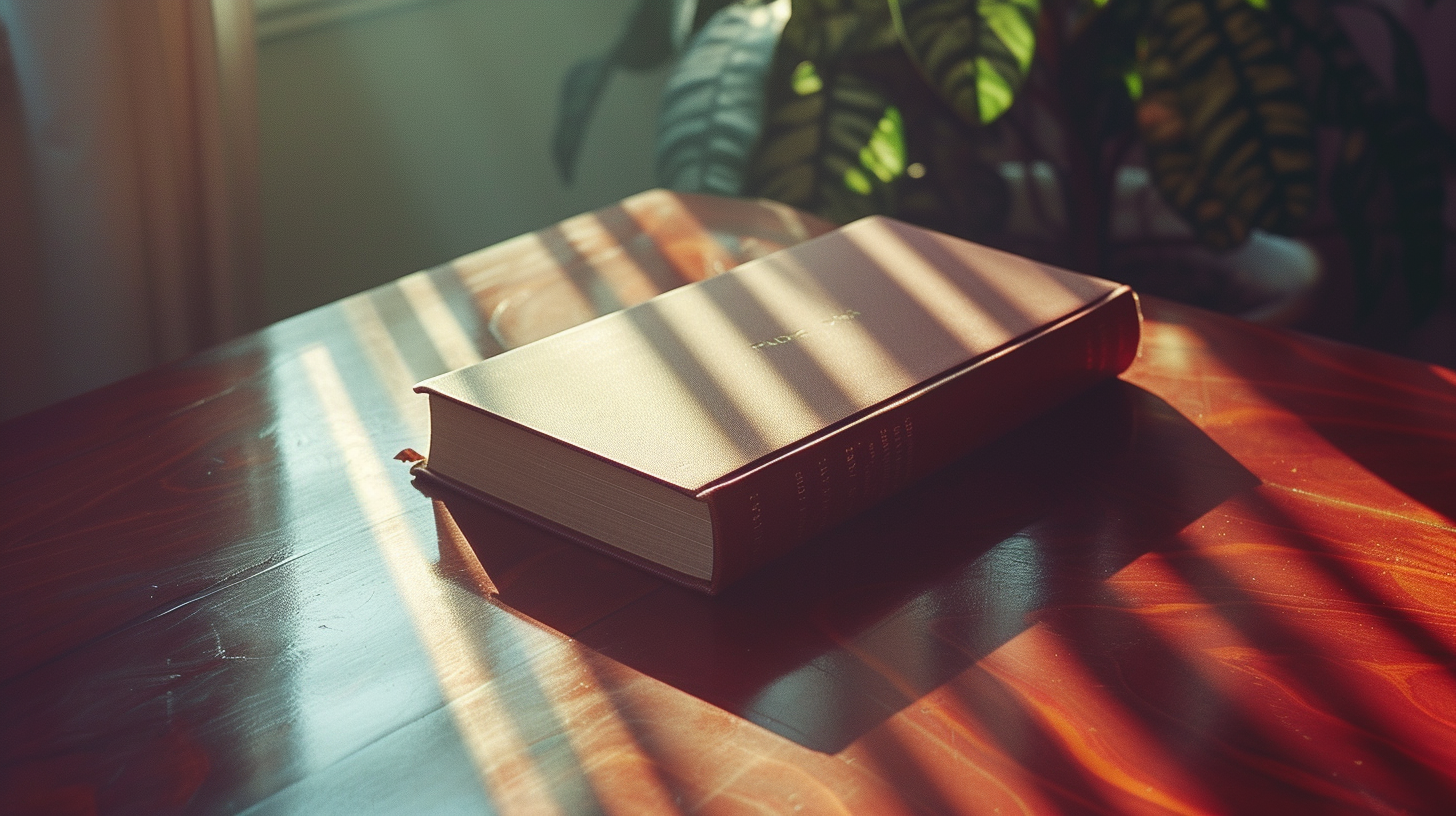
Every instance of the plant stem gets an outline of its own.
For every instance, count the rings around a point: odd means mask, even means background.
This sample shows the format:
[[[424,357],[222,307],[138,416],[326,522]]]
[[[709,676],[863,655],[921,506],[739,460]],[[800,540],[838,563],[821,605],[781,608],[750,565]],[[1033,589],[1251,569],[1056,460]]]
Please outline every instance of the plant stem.
[[[1038,49],[1051,77],[1048,109],[1064,133],[1066,169],[1063,191],[1071,256],[1078,270],[1092,275],[1106,275],[1108,260],[1108,237],[1110,220],[1111,188],[1116,174],[1103,172],[1102,148],[1093,116],[1096,106],[1095,100],[1083,98],[1097,87],[1084,75],[1088,67],[1063,59],[1067,48],[1061,23],[1067,11],[1060,3],[1049,2],[1044,5],[1039,27]]]

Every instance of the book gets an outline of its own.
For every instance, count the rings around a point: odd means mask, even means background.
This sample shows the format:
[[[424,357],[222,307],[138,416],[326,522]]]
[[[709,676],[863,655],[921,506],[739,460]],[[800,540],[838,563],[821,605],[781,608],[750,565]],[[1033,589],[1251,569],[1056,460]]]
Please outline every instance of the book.
[[[1139,340],[1140,310],[1130,287],[1056,268],[877,215],[422,383],[415,390],[429,394],[431,435],[427,461],[417,472],[677,582],[713,593],[813,536],[1132,363]]]

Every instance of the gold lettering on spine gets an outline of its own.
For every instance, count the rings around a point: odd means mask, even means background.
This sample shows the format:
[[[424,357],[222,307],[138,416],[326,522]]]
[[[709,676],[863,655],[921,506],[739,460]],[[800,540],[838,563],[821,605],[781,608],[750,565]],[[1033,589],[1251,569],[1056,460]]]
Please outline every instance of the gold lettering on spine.
[[[809,510],[807,485],[802,471],[795,471],[795,487],[798,515],[798,526],[800,535],[806,534],[808,527],[808,514]]]
[[[884,496],[894,490],[894,471],[896,463],[892,455],[889,429],[881,428],[879,432],[881,467],[879,494]]]
[[[904,428],[906,443],[906,466],[907,476],[914,471],[915,445],[915,441],[913,420],[908,416],[901,420]]]
[[[748,495],[748,505],[751,534],[752,549],[756,557],[762,550],[764,539],[763,513],[760,494],[756,491]]]
[[[831,508],[832,495],[830,471],[828,458],[821,458],[818,464],[821,520],[819,526],[822,526],[823,520],[827,518]]]
[[[865,452],[869,454],[869,466],[865,470],[865,497],[872,501],[878,494],[878,488],[874,480],[879,478],[879,452],[875,448],[874,439],[865,444]]]
[[[890,426],[890,439],[894,441],[895,451],[894,482],[894,490],[898,490],[906,479],[906,444],[904,444],[904,435],[901,431],[900,422]]]

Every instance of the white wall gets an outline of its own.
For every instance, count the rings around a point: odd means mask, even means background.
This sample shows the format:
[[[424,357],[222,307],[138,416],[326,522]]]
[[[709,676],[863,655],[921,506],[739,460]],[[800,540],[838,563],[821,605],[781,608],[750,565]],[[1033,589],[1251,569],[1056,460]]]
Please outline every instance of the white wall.
[[[648,74],[619,73],[612,81],[588,133],[574,186],[564,186],[550,161],[549,148],[561,78],[572,62],[610,47],[636,0],[421,0],[386,11],[263,39],[258,46],[267,317],[275,320],[611,202],[652,185],[651,146],[658,98],[667,68]]]

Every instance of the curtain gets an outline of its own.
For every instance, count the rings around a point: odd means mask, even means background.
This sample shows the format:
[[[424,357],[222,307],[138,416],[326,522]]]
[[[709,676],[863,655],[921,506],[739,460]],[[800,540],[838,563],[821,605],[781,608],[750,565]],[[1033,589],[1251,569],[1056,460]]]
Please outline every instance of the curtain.
[[[261,310],[255,60],[251,0],[0,0],[0,23],[6,36],[0,54],[0,196],[0,402],[0,417],[14,415],[157,365],[258,326]]]

